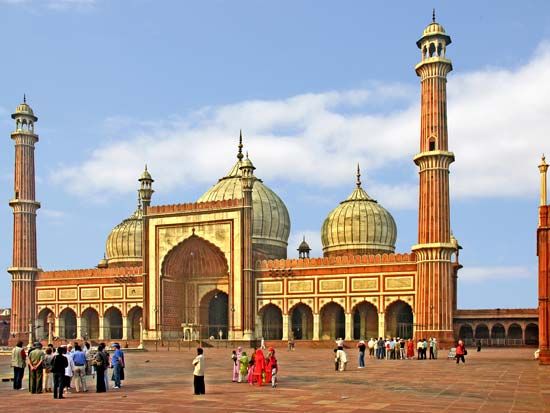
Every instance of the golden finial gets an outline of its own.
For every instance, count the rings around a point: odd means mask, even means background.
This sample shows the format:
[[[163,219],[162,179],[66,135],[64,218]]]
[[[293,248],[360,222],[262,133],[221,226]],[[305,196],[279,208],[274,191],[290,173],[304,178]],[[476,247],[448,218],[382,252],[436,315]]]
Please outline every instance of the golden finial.
[[[546,206],[547,204],[547,175],[548,165],[545,160],[545,156],[543,153],[542,157],[541,162],[538,167],[541,175],[540,192],[540,205],[542,206]]]
[[[436,20],[435,9],[435,8],[433,8],[432,17],[432,21],[434,24]]]
[[[360,179],[361,175],[360,170],[360,166],[358,162],[357,166],[356,179],[356,184],[357,188],[361,188],[361,181]]]
[[[242,161],[243,157],[242,150],[243,146],[242,141],[242,130],[241,128],[240,133],[239,139],[238,152],[237,157],[239,161]]]
[[[23,100],[25,104],[26,102],[26,95],[24,92],[24,99]]]

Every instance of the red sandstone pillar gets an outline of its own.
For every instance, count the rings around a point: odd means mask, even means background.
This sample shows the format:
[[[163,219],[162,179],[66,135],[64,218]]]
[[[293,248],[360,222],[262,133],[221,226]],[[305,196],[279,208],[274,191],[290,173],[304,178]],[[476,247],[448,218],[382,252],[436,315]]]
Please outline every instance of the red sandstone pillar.
[[[41,206],[35,199],[35,183],[34,146],[39,137],[34,132],[34,125],[37,119],[25,98],[23,103],[18,106],[12,117],[16,123],[16,128],[11,137],[15,144],[14,197],[9,203],[13,210],[14,221],[13,228],[13,249],[12,266],[7,270],[12,276],[12,284],[11,341],[22,340],[26,342],[29,336],[29,324],[33,329],[35,318],[35,278],[38,271],[37,264],[36,223],[36,212]]]
[[[538,278],[539,322],[539,350],[540,348],[539,360],[540,364],[546,365],[550,364],[550,331],[549,327],[550,315],[549,295],[550,257],[550,229],[548,217],[549,208],[546,197],[546,175],[548,167],[543,156],[539,169],[541,174],[541,197],[539,211],[539,223],[537,231]]]

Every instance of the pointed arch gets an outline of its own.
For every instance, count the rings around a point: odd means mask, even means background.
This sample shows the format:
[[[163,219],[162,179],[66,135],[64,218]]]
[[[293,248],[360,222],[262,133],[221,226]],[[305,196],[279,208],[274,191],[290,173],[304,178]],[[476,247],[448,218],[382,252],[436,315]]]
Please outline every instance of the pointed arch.
[[[104,335],[105,339],[119,340],[123,338],[123,329],[122,314],[120,310],[116,307],[112,305],[104,314]]]
[[[386,306],[385,313],[385,332],[388,337],[398,337],[407,339],[413,337],[413,314],[412,307],[403,300],[399,299]]]
[[[378,337],[378,311],[375,305],[370,302],[365,300],[356,304],[352,309],[353,323],[353,338],[357,340],[360,339],[366,339]]]
[[[67,306],[59,315],[59,337],[66,339],[75,339],[77,336],[77,331],[76,314],[74,310],[68,307]]]
[[[294,305],[289,309],[289,313],[291,326],[291,338],[298,340],[311,340],[313,337],[313,312],[311,307],[305,303],[299,302]]]
[[[270,303],[264,306],[263,306],[259,313],[261,320],[261,333],[263,338],[267,340],[281,340],[283,335],[283,331],[282,312],[281,308],[272,303]]]
[[[127,329],[126,338],[134,340],[140,339],[141,335],[141,322],[143,315],[143,309],[139,306],[134,306],[128,311],[127,320]]]
[[[98,311],[91,307],[88,307],[82,312],[81,317],[81,322],[82,338],[86,340],[95,339],[99,339],[99,316]]]
[[[339,304],[334,301],[327,303],[320,309],[321,339],[330,339],[345,338],[345,315],[344,308]]]
[[[51,322],[52,332],[54,327],[55,321],[55,315],[51,308],[46,307],[41,310],[37,316],[36,323],[36,333],[35,331],[36,338],[40,340],[48,338],[50,325],[49,327],[48,323]]]

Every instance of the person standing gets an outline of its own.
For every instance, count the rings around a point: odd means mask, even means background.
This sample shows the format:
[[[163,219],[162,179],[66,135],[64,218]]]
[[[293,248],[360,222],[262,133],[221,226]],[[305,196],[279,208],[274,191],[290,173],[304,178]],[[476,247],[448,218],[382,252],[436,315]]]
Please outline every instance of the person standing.
[[[255,358],[255,353],[256,355],[257,348],[254,348],[251,355],[249,359],[248,371],[247,380],[250,385],[254,384],[253,383]]]
[[[106,355],[104,352],[104,343],[101,343],[98,347],[97,352],[94,358],[93,363],[94,368],[95,366],[96,376],[96,392],[106,392],[105,381],[105,371],[108,365],[108,360]]]
[[[278,365],[277,360],[275,356],[275,351],[273,348],[269,348],[269,353],[266,368],[266,382],[271,382],[272,388],[276,388],[277,379]]]
[[[266,349],[264,337],[262,335],[261,339],[261,343],[260,348],[261,350],[265,350]]]
[[[43,365],[43,392],[52,392],[53,388],[53,375],[52,370],[53,364],[52,364],[54,356],[53,352],[51,347],[46,347]]]
[[[347,355],[343,349],[338,349],[336,353],[336,358],[338,362],[339,370],[340,371],[344,371],[346,370],[347,362]]]
[[[238,374],[239,368],[240,366],[238,360],[237,353],[234,349],[232,352],[232,356],[231,356],[233,367],[232,382],[237,382],[238,378]]]
[[[399,344],[400,354],[400,358],[404,360],[406,357],[406,352],[405,347],[406,343],[405,339],[401,338]]]
[[[430,338],[429,341],[429,358],[430,360],[435,359],[433,347],[433,338]]]
[[[241,355],[241,357],[239,361],[239,375],[238,382],[240,383],[244,380],[246,380],[246,377],[248,372],[248,368],[249,360],[247,354],[243,351]]]
[[[422,340],[420,339],[419,338],[417,345],[417,360],[421,360],[424,358],[422,357],[423,347]]]
[[[423,359],[426,359],[426,355],[428,350],[428,343],[425,337],[423,340],[422,346],[423,344]]]
[[[467,351],[465,347],[464,342],[461,340],[459,340],[456,349],[456,362],[458,365],[461,359],[463,363],[465,363],[465,359],[464,356],[467,355]]]
[[[437,359],[437,341],[435,337],[432,340],[432,344],[434,359]]]
[[[262,386],[263,378],[262,376],[265,371],[265,357],[263,352],[261,348],[256,351],[254,362],[253,382],[257,382],[259,386]]]
[[[77,392],[87,392],[86,377],[86,355],[82,350],[79,344],[75,344],[74,348],[74,352],[72,356],[73,361],[74,365],[74,381],[75,387]]]
[[[42,346],[40,342],[35,342],[32,350],[28,353],[27,361],[29,369],[29,392],[33,394],[42,393],[43,389],[43,362],[45,354],[42,350]]]
[[[192,363],[194,367],[194,395],[201,395],[205,394],[205,383],[204,379],[205,365],[203,351],[203,349],[199,347],[197,350],[197,355]]]
[[[407,359],[413,359],[414,357],[414,343],[412,339],[408,339],[406,345]]]
[[[481,339],[478,339],[477,342],[477,352],[480,352],[481,350],[482,344]]]
[[[369,358],[373,358],[375,349],[375,342],[374,338],[370,337],[372,338],[368,341],[367,345],[369,352]]]
[[[65,376],[65,370],[68,365],[68,359],[64,356],[65,348],[60,346],[57,350],[57,353],[54,357],[52,361],[53,385],[53,399],[63,399],[63,392]]]
[[[25,368],[26,362],[26,353],[23,347],[23,341],[18,341],[16,345],[12,350],[11,359],[11,365],[13,368],[14,373],[13,382],[13,390],[22,390],[22,382],[24,375]]]
[[[121,389],[121,382],[124,378],[124,371],[125,363],[124,354],[120,347],[120,343],[116,343],[112,345],[115,349],[114,353],[111,359],[111,364],[113,368],[113,373],[114,389]]]
[[[359,351],[358,368],[364,368],[365,366],[365,354],[366,346],[364,341],[362,339],[357,345]]]
[[[71,344],[69,344],[65,349],[65,351],[63,355],[67,358],[68,364],[65,370],[64,387],[67,394],[70,392],[72,377],[73,379],[75,365],[74,364],[72,351],[73,349]]]

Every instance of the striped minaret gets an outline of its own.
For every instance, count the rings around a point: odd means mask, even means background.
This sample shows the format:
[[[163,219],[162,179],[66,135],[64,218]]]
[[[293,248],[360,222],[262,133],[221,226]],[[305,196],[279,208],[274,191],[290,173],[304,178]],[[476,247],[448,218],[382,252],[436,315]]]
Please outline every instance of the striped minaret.
[[[420,338],[436,337],[443,346],[448,346],[453,340],[453,288],[452,277],[453,271],[451,257],[456,248],[451,242],[449,184],[449,166],[454,160],[454,154],[448,150],[446,78],[452,67],[451,61],[446,58],[446,47],[452,42],[443,27],[435,21],[435,12],[433,20],[426,28],[417,44],[421,51],[421,61],[415,68],[417,74],[421,79],[421,115],[420,152],[414,157],[414,161],[419,167],[419,213],[418,244],[413,247],[417,257],[417,299],[415,307],[415,337]]]
[[[15,131],[10,135],[15,143],[14,193],[12,199],[9,203],[13,210],[13,252],[12,265],[8,270],[12,277],[12,307],[10,328],[13,340],[20,339],[25,340],[32,337],[35,315],[35,298],[34,283],[37,272],[36,217],[36,212],[40,205],[35,199],[35,181],[34,146],[39,137],[34,132],[34,125],[37,119],[25,98],[23,102],[16,109],[12,116],[15,121]]]

